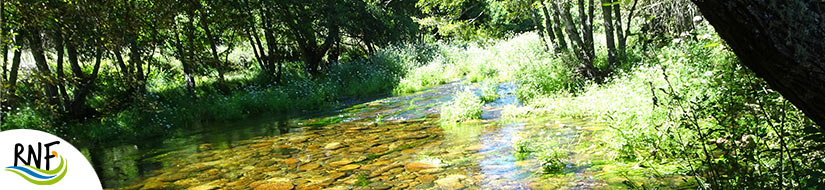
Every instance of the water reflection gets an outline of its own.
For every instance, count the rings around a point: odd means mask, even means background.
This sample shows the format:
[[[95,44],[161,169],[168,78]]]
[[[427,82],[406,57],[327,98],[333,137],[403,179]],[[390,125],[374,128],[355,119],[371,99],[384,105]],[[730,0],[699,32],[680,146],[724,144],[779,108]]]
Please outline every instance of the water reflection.
[[[280,135],[298,130],[296,120],[289,121],[282,116],[263,116],[233,123],[193,124],[192,130],[184,134],[161,140],[150,140],[111,147],[95,148],[91,155],[96,169],[102,180],[104,187],[122,187],[137,183],[142,179],[154,175],[152,171],[168,167],[172,161],[181,159],[186,155],[216,149],[231,149],[238,145],[240,141],[262,136],[275,136]]]

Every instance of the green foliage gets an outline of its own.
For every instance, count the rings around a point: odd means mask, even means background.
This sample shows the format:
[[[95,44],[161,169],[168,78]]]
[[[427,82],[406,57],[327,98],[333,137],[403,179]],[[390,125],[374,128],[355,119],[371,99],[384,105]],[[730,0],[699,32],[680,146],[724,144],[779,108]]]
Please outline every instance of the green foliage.
[[[520,140],[515,143],[514,144],[515,153],[514,154],[515,160],[519,161],[527,159],[534,151],[529,147],[532,146],[532,143],[522,140]]]
[[[367,176],[363,174],[359,174],[357,177],[357,181],[355,183],[356,186],[366,186],[370,184],[371,183],[367,177]]]
[[[418,0],[416,5],[420,10],[422,16],[416,18],[416,22],[421,26],[423,30],[436,35],[436,39],[447,38],[452,40],[467,41],[480,40],[505,37],[505,36],[524,32],[530,30],[533,26],[528,17],[521,8],[525,7],[527,2],[519,1],[472,0],[457,0],[453,1],[433,0]]]
[[[365,98],[388,92],[395,88],[399,77],[405,67],[403,60],[427,59],[426,56],[411,55],[407,57],[399,56],[395,52],[417,52],[417,50],[397,48],[389,48],[369,57],[344,60],[337,65],[332,66],[326,75],[315,78],[306,74],[298,64],[288,64],[284,72],[284,78],[287,83],[282,85],[272,85],[269,80],[262,79],[258,72],[237,72],[230,74],[222,85],[215,79],[203,78],[197,87],[198,99],[193,99],[184,88],[181,73],[174,70],[155,71],[147,85],[148,93],[131,101],[124,101],[120,92],[127,87],[117,74],[108,71],[101,73],[99,80],[109,85],[102,86],[99,93],[89,99],[89,103],[100,110],[102,116],[96,120],[82,120],[65,124],[49,110],[37,111],[35,106],[21,106],[21,109],[9,112],[10,117],[4,118],[3,130],[18,128],[33,128],[48,131],[67,131],[55,134],[90,142],[99,141],[116,142],[175,134],[196,122],[219,122],[232,121],[267,113],[290,113],[312,110],[328,109],[337,105],[336,100],[347,98]],[[234,86],[229,92],[222,92],[221,86]],[[20,88],[20,92],[28,92],[27,88]],[[413,48],[418,46],[407,46]]]
[[[555,59],[545,60],[541,62],[533,62],[525,64],[518,72],[518,76],[520,76],[520,84],[516,95],[523,100],[529,100],[541,95],[558,93],[573,92],[581,87],[583,83],[577,76],[573,70],[573,65],[569,64],[574,58],[567,56]]]
[[[566,166],[562,159],[566,157],[566,154],[561,151],[553,146],[545,145],[543,151],[540,151],[537,157],[540,162],[542,169],[542,174],[557,174],[561,172]]]
[[[540,43],[539,37],[533,33],[526,33],[504,40],[492,42],[488,45],[481,44],[477,45],[472,44],[463,46],[453,45],[435,44],[439,51],[429,62],[417,62],[423,66],[408,69],[400,80],[395,92],[400,94],[418,91],[434,86],[462,79],[472,82],[520,81],[519,96],[526,99],[530,98],[536,94],[573,91],[582,84],[571,68],[572,63],[566,62],[543,49],[544,44]]]
[[[481,85],[479,89],[481,93],[481,100],[486,103],[495,101],[499,96],[497,92],[498,88],[498,83],[492,82],[485,82],[481,84],[479,85]]]
[[[820,134],[810,120],[750,71],[739,65],[736,56],[723,45],[715,45],[721,41],[717,36],[700,34],[697,40],[675,40],[669,46],[644,54],[656,56],[644,57],[631,69],[615,74],[610,82],[602,85],[588,84],[575,95],[552,93],[536,93],[526,102],[527,106],[505,110],[505,117],[543,116],[558,117],[594,118],[605,123],[610,130],[601,140],[612,150],[609,157],[622,162],[680,163],[680,172],[694,174],[697,181],[712,188],[729,189],[772,187],[812,188],[818,186],[823,172],[822,151],[812,136]],[[698,31],[706,33],[710,30],[706,28]]]
[[[460,92],[459,92],[454,96],[452,101],[448,102],[441,106],[441,120],[449,124],[454,123],[466,121],[480,118],[482,111],[483,103],[479,97],[475,95],[473,91],[468,88]]]

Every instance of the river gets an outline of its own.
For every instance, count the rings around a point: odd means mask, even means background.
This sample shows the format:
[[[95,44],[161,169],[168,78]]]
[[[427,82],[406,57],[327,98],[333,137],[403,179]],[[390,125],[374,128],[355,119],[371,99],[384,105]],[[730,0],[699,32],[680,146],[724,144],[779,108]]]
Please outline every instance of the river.
[[[108,148],[94,152],[94,161],[105,187],[119,189],[560,189],[599,189],[608,187],[606,182],[594,174],[601,169],[593,164],[606,159],[604,154],[593,150],[593,135],[604,128],[600,125],[584,120],[543,118],[526,120],[501,118],[501,112],[505,107],[521,105],[514,93],[517,85],[513,83],[498,84],[499,99],[485,104],[481,119],[452,126],[442,126],[439,121],[439,109],[442,103],[450,101],[456,92],[469,87],[479,93],[476,85],[454,82],[409,95],[377,99],[340,109],[302,116],[265,116],[234,123],[204,124],[201,130],[176,137]],[[528,153],[541,148],[551,148],[561,151],[563,168],[558,174],[545,174],[540,157]],[[547,146],[525,147],[519,145],[525,141]]]

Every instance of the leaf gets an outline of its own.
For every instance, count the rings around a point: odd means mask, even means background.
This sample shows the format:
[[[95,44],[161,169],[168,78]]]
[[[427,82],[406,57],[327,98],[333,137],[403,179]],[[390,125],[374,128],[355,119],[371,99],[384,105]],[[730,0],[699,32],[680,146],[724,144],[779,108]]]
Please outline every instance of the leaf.
[[[719,42],[715,42],[717,43],[708,44],[703,46],[703,48],[714,47],[721,45]]]

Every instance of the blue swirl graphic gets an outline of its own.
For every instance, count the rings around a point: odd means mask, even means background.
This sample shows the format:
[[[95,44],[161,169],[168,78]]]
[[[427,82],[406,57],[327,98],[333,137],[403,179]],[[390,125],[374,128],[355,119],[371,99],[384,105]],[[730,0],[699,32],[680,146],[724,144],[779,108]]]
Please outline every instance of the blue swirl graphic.
[[[55,177],[58,175],[44,176],[39,174],[25,167],[17,166],[8,166],[10,167],[6,167],[6,169],[12,169],[16,170],[21,171],[30,175],[36,178],[43,180],[50,179]]]

